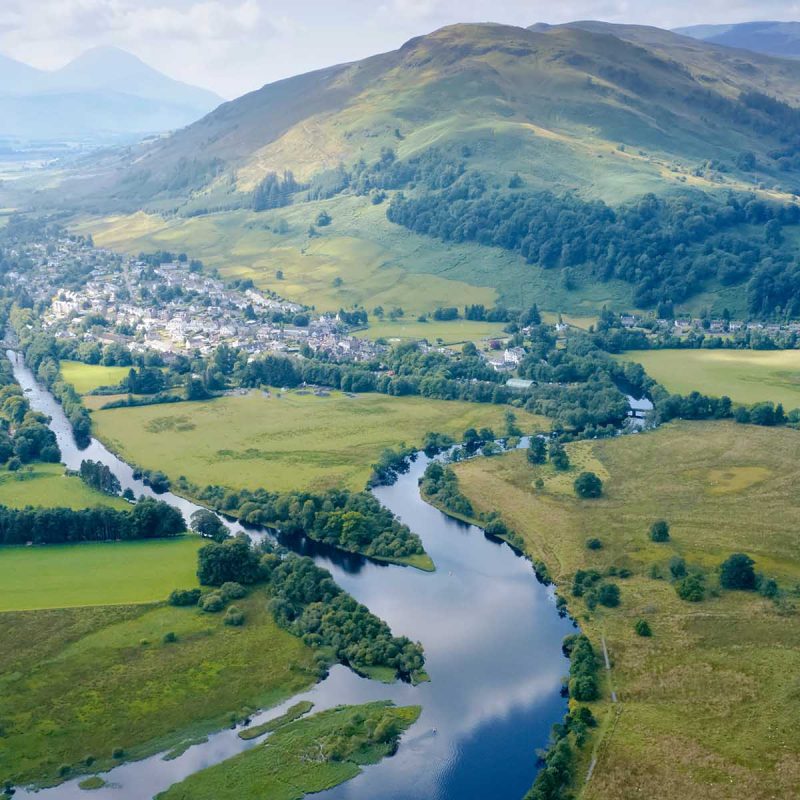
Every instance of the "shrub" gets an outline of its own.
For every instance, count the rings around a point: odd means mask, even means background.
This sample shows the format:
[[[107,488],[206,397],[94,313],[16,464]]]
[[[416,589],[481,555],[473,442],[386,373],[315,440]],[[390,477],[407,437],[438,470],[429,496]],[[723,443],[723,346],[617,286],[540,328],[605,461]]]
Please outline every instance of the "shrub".
[[[63,764],[59,766],[58,772],[59,776],[63,777],[67,775],[71,772],[71,766],[68,764]]]
[[[216,613],[222,611],[225,605],[225,602],[221,594],[214,592],[203,597],[200,601],[199,605],[202,610],[209,613]]]
[[[747,555],[740,553],[735,553],[728,557],[720,568],[720,583],[725,589],[742,590],[751,590],[756,588],[756,577],[754,569],[754,561]]]
[[[231,626],[240,626],[244,624],[245,618],[244,614],[240,609],[235,606],[230,606],[226,612],[223,619],[223,624]]]
[[[597,550],[602,549],[603,545],[602,541],[598,538],[591,538],[586,541],[586,545],[587,549],[593,550]]]
[[[603,605],[607,607],[615,607],[619,605],[620,601],[620,591],[618,586],[613,583],[607,583],[600,586],[598,593],[598,601]]]
[[[670,559],[669,568],[671,574],[674,579],[679,579],[684,578],[687,574],[686,563],[684,559],[678,556],[674,556]]]
[[[197,604],[201,596],[201,590],[196,588],[197,589],[184,590],[176,589],[171,592],[168,599],[169,604],[175,606],[191,606]]]
[[[124,749],[120,747],[117,747],[112,750],[112,758],[119,760],[124,757],[125,753]]]
[[[164,634],[163,639],[163,643],[173,643],[177,641],[177,635],[171,631]]]
[[[653,542],[663,543],[670,539],[670,528],[668,523],[664,520],[658,520],[651,525],[650,532],[650,537]]]
[[[237,582],[229,582],[231,581],[222,584],[220,591],[224,600],[240,599],[246,596],[247,592],[246,588]]]
[[[757,591],[763,596],[770,599],[775,599],[779,594],[779,588],[777,583],[774,579],[759,575],[757,578]]]
[[[602,481],[596,474],[590,471],[585,471],[580,474],[574,482],[574,489],[576,494],[580,497],[586,499],[593,499],[602,496]]]
[[[699,574],[691,574],[676,583],[676,592],[681,599],[691,602],[701,602],[705,597],[705,584],[703,576]]]
[[[85,765],[89,767],[94,763],[96,759],[93,755],[86,755],[83,761]]]
[[[634,629],[637,634],[642,637],[652,637],[652,631],[650,626],[648,622],[644,619],[638,619],[634,625]]]

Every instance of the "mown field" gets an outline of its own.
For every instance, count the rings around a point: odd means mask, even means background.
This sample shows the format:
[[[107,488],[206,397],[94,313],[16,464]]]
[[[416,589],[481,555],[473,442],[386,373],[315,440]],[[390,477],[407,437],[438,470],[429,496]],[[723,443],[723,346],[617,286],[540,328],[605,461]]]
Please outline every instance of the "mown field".
[[[106,542],[0,548],[0,569],[4,577],[0,584],[0,611],[154,602],[164,599],[175,586],[187,588],[198,585],[196,574],[197,561],[196,554],[203,541],[196,535],[187,535],[173,539],[144,540],[125,542]]]
[[[246,614],[245,624],[238,628],[223,625],[221,615],[206,614],[196,608],[179,608],[163,605],[126,605],[0,614],[0,718],[3,735],[0,750],[0,778],[18,783],[54,783],[65,776],[106,770],[121,759],[111,757],[117,747],[130,759],[167,749],[230,724],[232,714],[241,719],[249,709],[271,706],[314,683],[318,671],[312,651],[273,622],[263,590],[255,589],[249,597],[235,602]],[[173,642],[162,641],[170,631],[178,638]]]
[[[800,350],[770,351],[738,350],[661,350],[629,351],[616,358],[641,363],[650,375],[672,392],[685,394],[693,390],[716,396],[726,395],[736,402],[749,404],[762,401],[781,402],[786,410],[800,407]]]
[[[78,509],[101,505],[108,505],[115,508],[126,509],[130,507],[122,498],[111,496],[93,489],[85,484],[79,477],[65,474],[65,468],[62,464],[34,463],[23,467],[19,472],[0,472],[0,505],[17,508],[29,506],[64,507]]]
[[[129,372],[130,367],[93,365],[66,360],[60,362],[60,370],[64,381],[71,384],[79,394],[85,394],[101,386],[116,386],[122,380],[126,378]]]
[[[650,576],[654,566],[662,576],[669,576],[668,561],[676,555],[707,571],[709,588],[716,587],[715,569],[731,552],[746,552],[756,560],[756,567],[791,592],[800,580],[800,555],[796,535],[800,504],[795,488],[800,475],[798,432],[719,423],[673,423],[649,434],[567,446],[576,465],[570,475],[555,476],[550,467],[531,467],[521,452],[457,465],[462,488],[479,510],[502,509],[505,520],[523,535],[530,554],[545,561],[580,624],[599,652],[605,636],[613,666],[603,699],[592,705],[601,725],[592,742],[598,761],[590,782],[583,786],[592,747],[584,751],[575,782],[582,800],[622,800],[645,797],[702,797],[710,800],[788,798],[800,794],[800,746],[793,710],[800,695],[800,614],[784,610],[754,593],[722,591],[697,604],[680,600],[669,580]],[[620,607],[591,611],[569,591],[577,568],[606,570],[610,567],[631,569],[631,578],[609,578],[621,587]],[[579,469],[594,469],[604,479],[604,498],[578,501],[569,486]],[[671,522],[671,542],[655,545],[648,537],[649,525],[660,517]],[[648,619],[654,637],[638,637],[632,628],[638,618]],[[584,545],[589,537],[600,538],[604,548],[591,551]],[[609,702],[612,687],[618,694],[620,703]],[[542,476],[545,486],[539,491],[532,484]]]
[[[479,343],[491,338],[506,338],[504,331],[505,324],[469,320],[441,321],[431,320],[427,322],[420,322],[415,319],[394,321],[371,321],[367,329],[355,333],[356,337],[373,339],[384,338],[388,340],[418,340],[425,339],[432,344],[439,342],[445,345],[462,344],[470,341]]]
[[[357,706],[341,706],[283,725],[263,743],[230,759],[194,774],[157,796],[157,800],[298,800],[305,796],[334,787],[358,775],[363,765],[376,763],[394,751],[393,733],[404,732],[418,717],[421,709],[417,706],[397,708],[387,703],[378,702]]]
[[[129,461],[143,467],[162,470],[174,479],[182,475],[199,485],[217,484],[234,488],[266,488],[274,491],[342,486],[362,490],[373,465],[384,448],[420,444],[426,431],[435,431],[460,436],[466,428],[488,426],[504,431],[504,406],[369,394],[350,397],[336,391],[326,398],[295,392],[265,394],[257,390],[243,396],[230,396],[209,401],[105,410],[92,413],[95,434]],[[518,410],[518,423],[525,431],[549,426],[546,420]]]

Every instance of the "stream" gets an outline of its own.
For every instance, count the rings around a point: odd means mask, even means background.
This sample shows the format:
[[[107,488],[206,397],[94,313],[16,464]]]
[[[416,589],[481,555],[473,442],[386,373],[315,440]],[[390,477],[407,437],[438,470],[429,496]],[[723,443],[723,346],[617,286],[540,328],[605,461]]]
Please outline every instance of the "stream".
[[[419,720],[403,737],[397,755],[367,768],[355,779],[313,797],[326,800],[520,800],[534,780],[538,768],[536,750],[547,746],[550,729],[566,713],[566,701],[559,692],[569,664],[561,652],[561,639],[575,628],[557,613],[553,589],[538,583],[530,562],[474,526],[454,520],[421,500],[417,483],[430,459],[421,453],[394,485],[374,489],[375,496],[420,536],[437,569],[435,573],[377,563],[302,540],[295,547],[330,571],[339,585],[389,624],[393,632],[423,643],[430,681],[416,686],[399,682],[389,685],[359,677],[343,666],[333,666],[328,677],[310,690],[253,717],[253,725],[276,716],[301,699],[310,699],[318,711],[338,705],[389,699],[399,705],[420,704],[423,710]],[[170,762],[160,755],[121,765],[102,775],[109,785],[90,794],[98,800],[145,800],[193,773],[260,743],[263,739],[242,741],[235,730],[222,730]],[[38,384],[18,353],[8,352],[15,374],[33,408],[49,415],[66,466],[76,471],[85,458],[108,464],[124,488],[168,502],[181,510],[187,520],[199,506],[170,492],[156,494],[133,476],[133,470],[94,438],[85,450],[78,450],[64,412],[50,393]],[[15,798],[86,799],[77,779],[39,792],[18,789]],[[229,523],[233,532],[244,530],[238,523]]]

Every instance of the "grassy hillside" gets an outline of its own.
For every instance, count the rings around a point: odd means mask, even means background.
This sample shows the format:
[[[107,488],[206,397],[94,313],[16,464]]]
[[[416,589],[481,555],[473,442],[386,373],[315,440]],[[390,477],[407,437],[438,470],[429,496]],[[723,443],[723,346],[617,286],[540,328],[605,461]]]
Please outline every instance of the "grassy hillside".
[[[347,396],[336,391],[328,397],[317,397],[310,394],[273,392],[268,398],[258,391],[242,396],[226,397],[209,401],[124,408],[93,412],[95,434],[127,459],[146,468],[163,470],[174,480],[182,475],[202,487],[214,483],[235,489],[264,487],[272,492],[344,486],[358,491],[365,486],[371,467],[385,447],[420,445],[426,432],[433,431],[459,436],[469,427],[494,427],[498,432],[504,430],[503,406],[370,394]],[[526,431],[550,426],[544,419],[518,410],[518,424]]]
[[[723,423],[674,423],[644,435],[567,446],[576,466],[571,474],[557,476],[547,467],[531,467],[521,452],[456,465],[462,489],[480,511],[501,509],[505,520],[524,537],[528,552],[546,563],[573,613],[599,653],[605,638],[612,664],[600,701],[592,704],[600,725],[577,765],[575,786],[582,800],[630,800],[641,797],[701,797],[714,799],[794,797],[800,790],[796,765],[800,750],[791,709],[799,687],[794,677],[800,669],[800,621],[792,594],[800,576],[795,530],[800,507],[793,487],[800,476],[796,455],[800,433]],[[715,568],[736,550],[753,556],[757,569],[774,578],[791,597],[783,609],[753,592],[719,591]],[[621,589],[620,607],[591,609],[571,592],[572,579],[577,569],[595,569],[607,575],[610,568],[631,570],[629,578],[610,577]],[[677,555],[706,573],[710,595],[700,604],[680,600],[669,578],[669,560]],[[603,499],[578,501],[570,484],[580,468],[593,469],[604,481]],[[671,541],[661,545],[649,541],[648,528],[658,517],[670,521]],[[634,622],[646,618],[654,632],[650,639],[635,635]],[[585,546],[590,537],[600,538],[602,548],[594,551]],[[598,758],[590,782],[584,781],[592,756]],[[534,487],[537,476],[544,478],[544,489]],[[611,702],[612,689],[620,702]]]

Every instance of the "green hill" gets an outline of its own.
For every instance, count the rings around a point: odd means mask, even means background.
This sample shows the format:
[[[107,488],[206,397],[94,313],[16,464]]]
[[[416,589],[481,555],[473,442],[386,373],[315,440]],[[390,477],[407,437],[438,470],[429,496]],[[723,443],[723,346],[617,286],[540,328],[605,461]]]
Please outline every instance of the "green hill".
[[[430,310],[430,303],[418,300],[415,272],[450,279],[459,302],[471,296],[464,283],[484,302],[487,289],[505,303],[536,298],[544,307],[585,312],[609,300],[626,305],[644,301],[626,285],[598,284],[592,268],[573,279],[539,274],[515,254],[497,254],[480,245],[454,247],[405,235],[370,207],[400,190],[413,194],[436,188],[430,175],[412,169],[405,179],[374,171],[389,148],[398,165],[444,153],[447,167],[481,175],[488,190],[504,189],[512,179],[527,192],[550,191],[560,198],[573,190],[582,201],[602,200],[614,208],[652,192],[669,199],[700,191],[716,199],[728,191],[753,191],[767,199],[789,203],[800,180],[796,142],[800,140],[800,63],[708,44],[655,28],[585,22],[527,29],[491,24],[451,26],[409,41],[399,50],[274,83],[226,104],[181,132],[136,148],[108,153],[64,179],[57,193],[93,216],[145,210],[147,221],[90,223],[99,241],[134,250],[149,245],[185,249],[230,274],[247,274],[263,286],[287,293],[273,278],[276,268],[293,274],[297,284],[320,284],[302,299],[328,308],[348,302],[370,303],[411,294],[406,303],[415,311]],[[722,288],[713,274],[678,302],[715,304],[745,310],[744,293]],[[306,234],[323,206],[334,219],[316,240]],[[267,211],[252,212],[259,184]],[[224,254],[210,231],[225,229]],[[336,276],[345,281],[341,292],[330,290]]]

